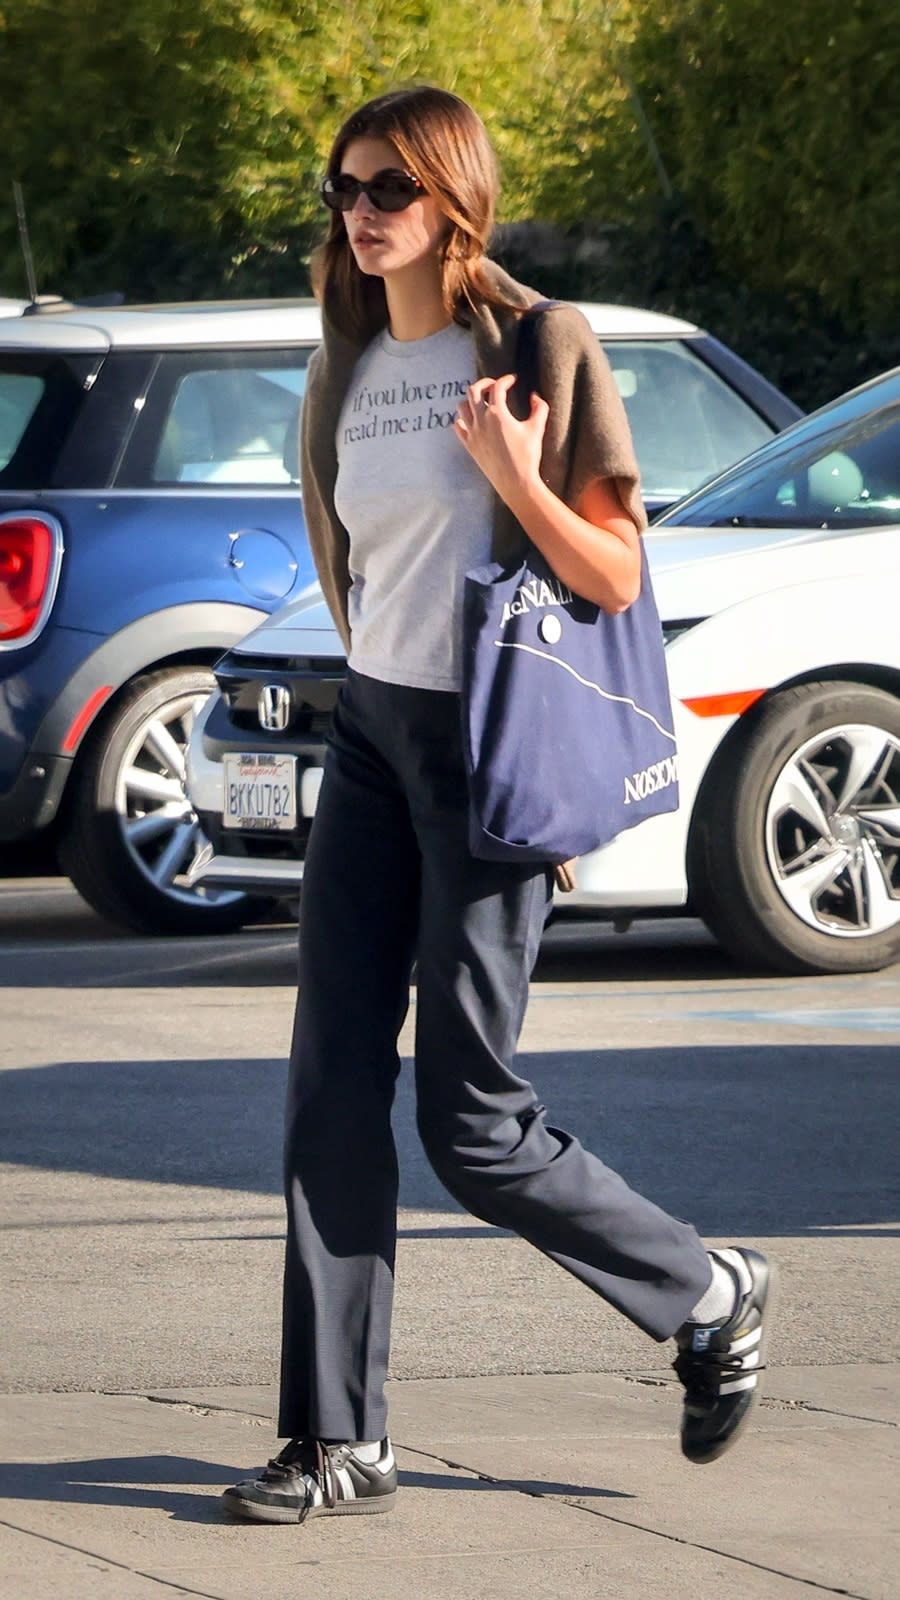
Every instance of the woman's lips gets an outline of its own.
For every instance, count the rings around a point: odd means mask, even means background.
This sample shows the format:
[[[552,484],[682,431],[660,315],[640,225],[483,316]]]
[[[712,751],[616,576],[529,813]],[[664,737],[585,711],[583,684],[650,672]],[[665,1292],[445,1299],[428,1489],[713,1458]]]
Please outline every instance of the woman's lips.
[[[379,245],[383,243],[382,237],[373,233],[367,231],[363,231],[353,237],[352,244],[355,249],[364,249]]]

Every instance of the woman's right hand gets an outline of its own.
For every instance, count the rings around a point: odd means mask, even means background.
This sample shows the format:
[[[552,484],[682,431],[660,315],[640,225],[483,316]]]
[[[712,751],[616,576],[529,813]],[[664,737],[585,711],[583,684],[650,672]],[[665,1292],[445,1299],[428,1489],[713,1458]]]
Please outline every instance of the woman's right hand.
[[[521,421],[509,411],[508,397],[517,380],[515,374],[506,374],[496,379],[482,378],[471,385],[459,407],[454,425],[457,436],[502,499],[511,506],[540,481],[540,469],[543,441],[549,410],[547,403],[537,394],[532,395],[529,417]]]

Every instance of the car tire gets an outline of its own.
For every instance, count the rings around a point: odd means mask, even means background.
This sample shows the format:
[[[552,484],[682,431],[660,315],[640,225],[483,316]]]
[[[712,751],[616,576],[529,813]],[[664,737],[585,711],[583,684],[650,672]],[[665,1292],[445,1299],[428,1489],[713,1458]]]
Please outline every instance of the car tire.
[[[275,902],[231,890],[192,888],[185,880],[186,871],[206,841],[184,788],[184,752],[195,716],[216,684],[211,672],[201,667],[182,667],[149,673],[129,683],[90,731],[80,751],[66,793],[58,845],[59,862],[83,897],[100,915],[132,931],[151,934],[205,935],[230,932],[268,913]]]
[[[872,686],[839,681],[806,683],[776,693],[744,717],[726,739],[697,795],[688,847],[690,902],[722,945],[739,961],[795,974],[836,974],[876,970],[900,959],[900,698]]]

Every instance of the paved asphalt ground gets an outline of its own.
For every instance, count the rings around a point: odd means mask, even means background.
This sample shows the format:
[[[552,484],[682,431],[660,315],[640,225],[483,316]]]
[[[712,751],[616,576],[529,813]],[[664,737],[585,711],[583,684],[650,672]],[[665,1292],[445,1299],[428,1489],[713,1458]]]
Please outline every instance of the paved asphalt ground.
[[[408,1081],[401,1079],[396,1121],[403,1176],[391,1414],[404,1488],[394,1515],[270,1529],[221,1522],[217,1492],[271,1454],[282,1232],[277,1138],[293,997],[294,929],[272,925],[213,942],[129,939],[94,918],[60,879],[0,881],[0,1279],[3,1285],[0,1600],[162,1600],[174,1594],[252,1600],[312,1591],[328,1600],[391,1588],[397,1600],[614,1596],[627,1600],[687,1600],[712,1591],[745,1600],[837,1594],[896,1600],[899,1389],[897,1157],[900,971],[840,979],[796,980],[744,973],[727,963],[697,923],[649,924],[626,935],[564,922],[550,930],[534,981],[521,1058],[552,1115],[668,1209],[692,1218],[710,1240],[751,1240],[780,1260],[785,1288],[768,1387],[751,1435],[721,1463],[698,1470],[681,1461],[676,1440],[679,1400],[667,1346],[655,1346],[523,1243],[459,1213],[436,1183],[417,1149]]]

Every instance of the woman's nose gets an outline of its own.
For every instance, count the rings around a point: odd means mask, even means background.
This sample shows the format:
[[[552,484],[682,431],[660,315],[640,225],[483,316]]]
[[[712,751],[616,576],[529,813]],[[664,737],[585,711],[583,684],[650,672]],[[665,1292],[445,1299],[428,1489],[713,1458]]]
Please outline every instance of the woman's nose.
[[[364,190],[360,189],[355,202],[351,210],[353,214],[361,214],[367,217],[374,216],[376,208],[373,205],[369,197]]]

